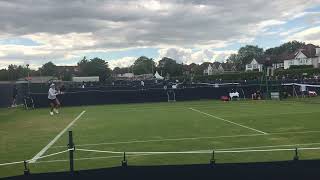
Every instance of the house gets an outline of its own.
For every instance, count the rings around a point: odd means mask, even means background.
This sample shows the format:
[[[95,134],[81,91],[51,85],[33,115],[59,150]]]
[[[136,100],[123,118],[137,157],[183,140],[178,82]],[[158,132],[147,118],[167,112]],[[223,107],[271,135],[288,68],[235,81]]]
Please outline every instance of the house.
[[[79,72],[79,67],[77,66],[57,66],[57,69],[59,73],[68,72],[72,74],[74,74],[78,72]]]
[[[211,65],[211,62],[205,70],[204,68],[204,75],[208,75],[221,74],[227,72],[235,72],[236,70],[236,66],[234,64],[230,63],[213,62]]]
[[[116,77],[119,78],[133,78],[134,76],[134,74],[132,73],[126,73],[122,74],[116,74]]]
[[[264,60],[265,62],[264,58],[253,58],[253,60],[248,64],[246,64],[246,66],[245,70],[248,71],[257,71],[262,72],[263,68]]]
[[[231,63],[222,63],[221,65],[223,69],[223,72],[236,72],[237,70],[237,68],[235,64]]]
[[[204,69],[203,74],[206,75],[213,75],[214,74],[213,69],[214,71],[213,66],[213,64],[209,64],[207,68]]]
[[[311,65],[315,68],[319,68],[320,60],[320,47],[311,44],[307,44],[299,49],[293,53],[287,55],[284,60],[284,69],[288,69],[293,65],[297,66],[304,65]]]

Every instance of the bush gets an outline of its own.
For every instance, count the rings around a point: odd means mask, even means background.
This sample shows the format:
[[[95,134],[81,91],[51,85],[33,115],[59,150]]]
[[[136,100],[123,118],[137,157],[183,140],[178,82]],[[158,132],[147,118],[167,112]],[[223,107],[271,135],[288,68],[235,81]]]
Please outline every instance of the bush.
[[[309,77],[313,77],[315,75],[320,74],[320,69],[316,68],[307,68],[303,69],[297,68],[299,69],[289,69],[283,70],[283,69],[275,71],[275,75],[280,77],[285,76],[285,77],[294,78]]]
[[[313,65],[291,65],[289,69],[309,69],[313,68]]]
[[[208,81],[221,80],[219,79],[226,80],[256,80],[261,78],[263,74],[262,72],[257,72],[251,71],[253,72],[238,72],[230,73],[218,74],[207,76],[195,76],[194,80],[197,81]]]

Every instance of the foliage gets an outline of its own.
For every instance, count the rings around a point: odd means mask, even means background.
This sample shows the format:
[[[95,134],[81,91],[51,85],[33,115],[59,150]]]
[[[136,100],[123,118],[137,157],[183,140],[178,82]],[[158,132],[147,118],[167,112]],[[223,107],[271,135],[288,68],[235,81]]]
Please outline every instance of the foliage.
[[[233,63],[240,69],[238,70],[243,70],[245,69],[245,65],[249,63],[253,58],[257,58],[263,56],[264,53],[263,48],[259,48],[258,46],[249,45],[245,45],[247,46],[242,47],[239,49],[237,54],[232,54],[227,60],[227,62],[232,63]]]
[[[128,67],[121,68],[119,67],[115,67],[112,72],[114,74],[122,74],[129,73],[130,72],[130,68]]]
[[[159,62],[158,67],[157,65],[157,70],[163,74],[165,76],[167,76],[168,73],[171,76],[178,76],[182,75],[183,71],[183,65],[181,64],[179,64],[174,60],[170,58],[164,57]]]
[[[134,74],[138,75],[145,74],[149,74],[154,73],[155,67],[155,63],[152,58],[148,58],[144,56],[142,56],[138,58],[134,63],[132,67],[133,71]]]
[[[311,77],[313,77],[315,75],[319,75],[320,73],[320,69],[316,68],[307,68],[303,69],[289,69],[283,70],[285,69],[279,69],[275,71],[275,76],[281,77],[294,78]]]
[[[290,69],[304,69],[313,68],[313,65],[292,65],[291,64]]]
[[[101,82],[105,82],[111,75],[111,70],[109,67],[107,62],[106,61],[99,58],[95,58],[88,60],[87,60],[85,56],[79,63],[78,61],[78,65],[80,69],[80,76],[99,76]]]
[[[50,61],[50,62],[45,63],[40,69],[39,67],[39,70],[43,76],[57,76],[58,74],[58,70],[56,65]]]
[[[295,41],[291,41],[286,43],[285,43],[277,47],[267,49],[265,52],[266,55],[279,55],[285,52],[291,53],[294,52],[302,46],[306,44],[303,42]]]
[[[261,78],[263,74],[260,72],[250,71],[252,72],[242,72],[230,73],[218,74],[207,76],[195,76],[194,79],[196,81],[208,81],[223,80],[257,80]]]

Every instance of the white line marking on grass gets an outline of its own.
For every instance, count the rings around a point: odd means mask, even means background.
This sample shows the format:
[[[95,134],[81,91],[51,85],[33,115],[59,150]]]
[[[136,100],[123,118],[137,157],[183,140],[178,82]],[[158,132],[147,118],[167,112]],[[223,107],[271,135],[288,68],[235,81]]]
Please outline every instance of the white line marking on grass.
[[[64,134],[77,120],[81,118],[81,116],[87,111],[82,111],[73,121],[69,123],[67,127],[65,128],[52,140],[38,153],[30,160],[30,163],[35,163],[49,148]]]
[[[280,132],[276,133],[260,134],[250,134],[236,135],[224,136],[204,137],[196,137],[176,138],[161,139],[141,140],[126,141],[114,142],[97,143],[87,144],[82,144],[76,146],[78,147],[92,146],[109,145],[126,144],[141,143],[156,142],[175,141],[195,140],[208,139],[230,138],[245,137],[267,136],[270,135],[278,135],[297,134],[303,134],[320,133],[320,131],[303,131],[299,132]],[[67,146],[54,146],[51,148],[64,148]]]
[[[299,147],[304,146],[319,145],[320,143],[303,143],[301,144],[293,144],[279,145],[275,145],[261,146],[245,147],[234,148],[218,149],[216,150],[239,150],[254,149],[268,148],[279,147],[290,147],[294,146],[292,147],[301,146]]]
[[[99,143],[89,144],[85,144],[77,145],[77,147],[86,146],[91,146],[108,145],[125,144],[141,143],[156,142],[174,141],[194,140],[207,139],[222,138],[239,137],[257,136],[260,136],[264,134],[246,134],[244,135],[235,135],[225,136],[207,137],[196,137],[178,138],[161,139],[145,140],[139,140],[127,141],[113,142]],[[52,148],[60,148],[65,147],[67,146],[55,146]]]
[[[105,156],[91,157],[79,158],[75,158],[74,161],[91,160],[104,159],[119,158],[123,158],[123,155],[119,156]],[[71,160],[65,159],[61,159],[59,160],[55,160],[39,161],[35,163],[46,163],[63,162],[68,162]],[[126,155],[127,157],[131,157],[148,156],[152,156],[155,154],[136,154],[134,155]]]
[[[215,116],[212,115],[201,111],[193,108],[188,108],[191,110],[199,113],[204,114],[206,115],[214,118],[220,120],[236,125],[237,125],[241,127],[249,129],[263,134],[269,134],[267,133],[262,131],[246,126],[230,121],[219,117]]]

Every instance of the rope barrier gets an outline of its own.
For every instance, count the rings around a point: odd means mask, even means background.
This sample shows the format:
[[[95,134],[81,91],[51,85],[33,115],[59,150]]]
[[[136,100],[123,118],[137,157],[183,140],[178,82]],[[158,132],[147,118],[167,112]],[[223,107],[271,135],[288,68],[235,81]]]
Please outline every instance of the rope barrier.
[[[201,150],[199,151],[183,151],[171,152],[167,151],[161,152],[126,152],[126,154],[200,154],[205,153],[203,154],[212,153],[212,150]],[[98,150],[82,149],[76,149],[76,151],[94,152],[101,153],[118,154],[122,154],[125,152],[115,151],[110,151]]]
[[[4,163],[0,164],[0,166],[5,166],[9,165],[20,164],[24,163],[24,161],[16,161],[18,162],[14,162]]]
[[[309,150],[320,150],[320,147],[307,147],[303,148],[288,148],[268,149],[256,149],[236,150],[218,150],[213,152],[218,153],[239,153],[258,152],[268,152],[289,151],[293,151],[300,150],[298,151]],[[175,151],[169,152],[171,151],[145,152],[125,152],[129,156],[142,156],[162,154],[212,154],[213,150],[199,150],[197,151]],[[91,152],[101,153],[116,154],[121,154],[125,153],[123,152],[117,151],[96,150],[90,149],[68,149],[66,150],[54,153],[39,157],[38,159],[41,159],[54,156],[68,152],[72,150],[76,151]],[[32,159],[25,161],[20,161],[4,163],[0,164],[0,166],[5,166],[17,164],[21,164],[25,162],[29,163]],[[86,158],[74,159],[76,160],[95,159],[95,157],[91,158]],[[54,162],[65,161],[63,160],[52,160],[53,163]],[[123,157],[121,156],[111,156],[112,158],[115,157]],[[100,157],[103,158],[109,158],[107,157]]]
[[[75,150],[73,149],[68,149],[66,150],[54,153],[48,155],[42,156],[36,159],[41,159],[49,157],[58,155],[64,153],[68,152],[72,150]],[[0,164],[0,166],[5,166],[17,164],[21,164],[25,162],[29,163],[33,163],[31,162],[32,160],[31,158],[30,160],[22,161],[11,162],[5,163]]]
[[[295,148],[279,148],[277,149],[256,149],[238,150],[218,150],[214,152],[217,153],[238,153],[257,152],[268,152],[287,151],[294,151],[297,149]],[[168,151],[158,152],[125,152],[126,154],[150,154],[211,154],[213,150],[201,150],[197,151],[180,151],[172,152]],[[116,151],[110,151],[86,149],[76,149],[76,151],[95,152],[100,153],[119,154],[123,154],[124,152]],[[320,150],[320,147],[311,147],[309,148],[298,148],[298,150]]]
[[[61,154],[68,152],[71,150],[75,150],[73,149],[67,149],[67,150],[54,153],[48,155],[42,156],[38,158],[37,159],[37,160],[49,157]]]

